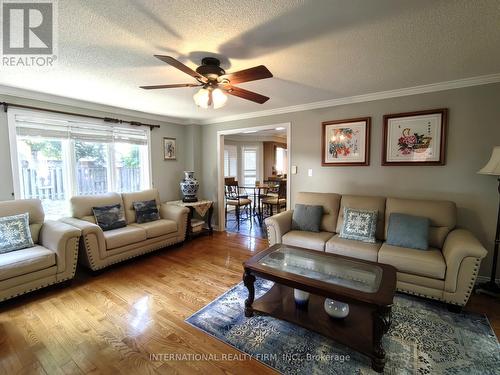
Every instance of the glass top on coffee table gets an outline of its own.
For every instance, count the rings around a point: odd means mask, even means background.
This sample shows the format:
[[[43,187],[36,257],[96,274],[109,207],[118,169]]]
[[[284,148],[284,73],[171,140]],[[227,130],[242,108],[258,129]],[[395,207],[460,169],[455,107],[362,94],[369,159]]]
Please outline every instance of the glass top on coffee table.
[[[354,259],[336,258],[330,257],[320,251],[316,254],[310,251],[305,251],[299,248],[282,246],[268,254],[258,261],[258,264],[272,268],[276,270],[307,277],[327,283],[337,285],[367,293],[376,293],[380,286],[383,271],[382,268],[374,264],[359,262]]]

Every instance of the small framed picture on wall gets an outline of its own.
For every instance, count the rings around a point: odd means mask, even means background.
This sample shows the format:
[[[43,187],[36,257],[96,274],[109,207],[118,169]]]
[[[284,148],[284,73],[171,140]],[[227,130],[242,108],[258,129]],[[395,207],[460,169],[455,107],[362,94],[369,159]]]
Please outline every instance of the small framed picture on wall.
[[[370,134],[371,117],[363,117],[363,118],[329,121],[322,123],[322,166],[369,166]]]
[[[176,160],[176,155],[177,151],[176,144],[176,138],[169,138],[165,137],[163,138],[164,156],[164,160]]]
[[[382,165],[390,166],[399,165],[413,166],[420,165],[445,165],[446,141],[446,133],[448,113],[448,109],[437,109],[423,111],[384,115],[383,136]]]

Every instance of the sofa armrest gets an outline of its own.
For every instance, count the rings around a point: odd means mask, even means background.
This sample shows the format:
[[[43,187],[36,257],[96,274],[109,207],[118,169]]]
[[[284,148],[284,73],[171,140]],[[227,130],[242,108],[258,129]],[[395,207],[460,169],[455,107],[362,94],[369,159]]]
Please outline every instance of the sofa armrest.
[[[39,243],[44,247],[55,252],[57,260],[57,272],[60,273],[66,271],[68,267],[73,271],[76,265],[78,250],[77,245],[81,234],[81,230],[65,223],[56,221],[46,221],[42,226],[40,233]]]
[[[81,230],[81,244],[80,248],[84,250],[89,258],[89,262],[92,266],[92,259],[100,259],[105,257],[106,253],[106,244],[102,229],[97,225],[93,223],[75,218],[63,218],[59,220]]]
[[[478,263],[487,255],[487,251],[469,230],[462,229],[455,229],[449,233],[445,241],[442,251],[446,264],[445,291],[450,292],[455,292],[457,287],[458,279],[461,266],[464,259],[469,257],[478,259]],[[479,267],[479,263],[475,270],[471,269],[470,275],[462,275],[460,276],[470,278],[471,281],[474,282]]]
[[[189,208],[172,204],[161,203],[160,208],[160,214],[161,218],[176,221],[178,230],[177,232],[178,240],[183,242],[185,239],[189,212]]]
[[[282,242],[282,236],[291,230],[292,222],[293,210],[289,210],[265,219],[265,223],[267,228],[269,245],[273,245]]]

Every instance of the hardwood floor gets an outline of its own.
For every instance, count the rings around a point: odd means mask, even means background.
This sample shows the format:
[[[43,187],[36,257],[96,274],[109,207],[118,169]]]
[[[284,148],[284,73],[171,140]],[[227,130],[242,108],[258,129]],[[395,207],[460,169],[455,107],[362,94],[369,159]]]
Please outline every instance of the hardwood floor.
[[[247,359],[236,361],[160,361],[149,358],[153,354],[173,354],[240,355],[238,351],[185,323],[185,319],[241,280],[243,261],[268,245],[264,240],[232,233],[216,233],[211,237],[201,237],[181,247],[163,250],[113,267],[96,276],[90,275],[80,268],[73,284],[67,288],[57,287],[43,290],[0,304],[0,374],[36,373],[43,374],[85,374],[89,373],[164,374],[208,373],[213,374],[271,374],[275,372],[255,360]],[[484,296],[473,296],[468,310],[486,312],[498,336],[500,332],[500,303]]]
[[[228,212],[228,218],[226,226],[226,230],[229,232],[238,233],[248,236],[257,237],[263,239],[267,239],[267,234],[266,229],[264,224],[260,225],[259,221],[256,217],[252,217],[248,219],[244,215],[245,219],[240,221],[240,227],[238,231],[237,223],[234,211],[230,211],[232,212]]]

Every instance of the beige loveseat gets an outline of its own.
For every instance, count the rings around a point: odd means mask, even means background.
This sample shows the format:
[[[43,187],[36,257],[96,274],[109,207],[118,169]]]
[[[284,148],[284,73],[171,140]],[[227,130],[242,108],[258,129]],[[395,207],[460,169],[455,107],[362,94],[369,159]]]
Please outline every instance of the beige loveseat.
[[[111,193],[95,196],[76,196],[71,198],[72,218],[65,218],[61,220],[80,229],[83,233],[80,241],[79,254],[80,263],[94,271],[122,261],[178,243],[183,242],[185,238],[188,213],[188,208],[173,205],[161,204],[157,189],[153,189],[140,192],[119,194]],[[91,208],[116,204],[121,204],[125,211],[126,227],[112,230],[104,231],[97,225]],[[136,219],[133,202],[155,199],[157,203],[161,219],[154,221],[140,224],[136,223]]]
[[[456,203],[445,201],[418,200],[369,196],[342,195],[331,193],[299,193],[295,203],[322,205],[324,213],[319,233],[291,230],[293,209],[265,219],[270,244],[280,243],[393,265],[397,270],[397,289],[402,292],[423,296],[461,306],[466,304],[474,285],[481,261],[488,253],[475,237],[468,230],[456,228]],[[430,218],[429,239],[429,249],[425,251],[392,246],[385,243],[390,213],[401,213]],[[344,207],[378,211],[378,219],[375,244],[340,238],[338,234],[342,228]]]
[[[80,230],[64,223],[53,221],[44,221],[44,213],[40,200],[30,199],[32,200],[17,200],[0,202],[0,217],[29,213],[29,224],[34,246],[32,247],[0,254],[0,301],[4,300],[57,283],[72,279],[75,273],[78,253],[78,242],[80,235]]]

